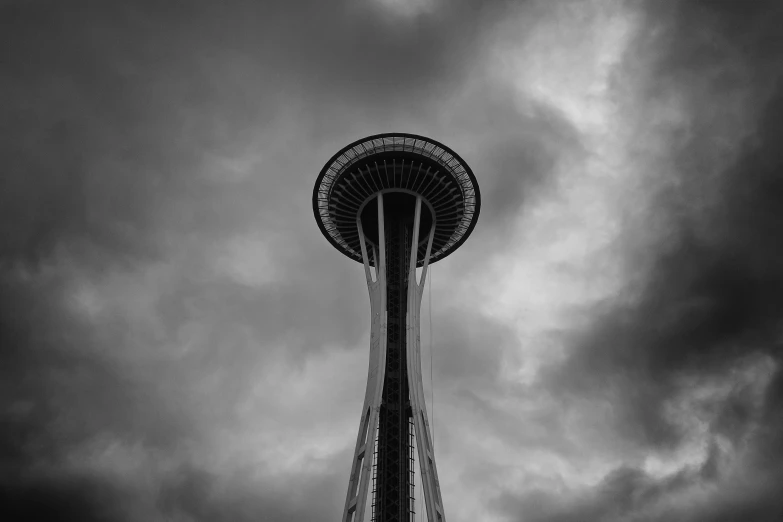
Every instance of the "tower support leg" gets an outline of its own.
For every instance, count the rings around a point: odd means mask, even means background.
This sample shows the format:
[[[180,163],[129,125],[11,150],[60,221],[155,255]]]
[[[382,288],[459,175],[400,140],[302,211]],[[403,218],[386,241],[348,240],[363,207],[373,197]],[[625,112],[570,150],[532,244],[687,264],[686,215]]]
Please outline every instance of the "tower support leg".
[[[413,245],[410,256],[408,287],[408,313],[406,318],[407,326],[408,345],[407,357],[409,386],[417,447],[421,472],[421,481],[426,503],[427,517],[430,522],[444,522],[445,518],[426,407],[421,370],[420,316],[421,304],[434,235],[435,223],[431,225],[425,257],[422,269],[421,281],[418,281],[416,275],[418,235],[421,216],[421,197],[417,197],[415,209],[413,232]]]
[[[342,522],[363,522],[374,453],[373,448],[385,372],[387,340],[386,299],[386,261],[384,223],[383,194],[378,193],[378,233],[380,254],[374,257],[376,279],[372,278],[365,239],[362,227],[361,218],[357,216],[357,225],[360,238],[363,261],[371,305],[371,334],[368,376],[359,430],[357,437]]]

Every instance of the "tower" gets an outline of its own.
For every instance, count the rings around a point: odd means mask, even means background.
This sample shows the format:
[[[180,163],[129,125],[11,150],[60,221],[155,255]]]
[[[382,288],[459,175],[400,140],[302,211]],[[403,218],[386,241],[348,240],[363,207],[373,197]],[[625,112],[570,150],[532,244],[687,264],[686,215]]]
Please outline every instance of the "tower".
[[[349,481],[342,522],[363,522],[370,482],[373,483],[372,520],[379,522],[410,522],[413,510],[416,456],[418,456],[428,521],[445,522],[444,513],[422,383],[420,353],[420,308],[428,266],[452,253],[467,239],[476,224],[480,208],[480,189],[470,168],[456,153],[436,141],[418,135],[394,133],[370,136],[345,146],[326,163],[316,181],[313,194],[313,211],[320,229],[332,245],[348,257],[363,264],[370,296],[371,332],[368,377]]]

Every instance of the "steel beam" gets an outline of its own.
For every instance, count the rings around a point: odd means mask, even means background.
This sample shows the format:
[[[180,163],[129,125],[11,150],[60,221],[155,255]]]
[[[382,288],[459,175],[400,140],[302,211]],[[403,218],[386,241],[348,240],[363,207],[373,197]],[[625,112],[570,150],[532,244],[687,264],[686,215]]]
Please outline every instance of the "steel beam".
[[[386,295],[386,261],[383,201],[383,194],[378,193],[378,231],[380,255],[375,258],[376,278],[374,282],[369,265],[366,244],[361,222],[361,215],[357,216],[357,223],[361,244],[361,249],[371,304],[371,333],[368,375],[364,401],[351,469],[349,484],[343,515],[342,522],[363,522],[364,514],[373,462],[373,448],[385,373],[387,340]]]
[[[435,228],[434,221],[431,227],[420,282],[416,278],[417,249],[412,248],[409,267],[408,290],[408,305],[407,324],[408,348],[407,357],[409,385],[419,463],[428,519],[431,522],[445,522],[443,506],[426,406],[421,373],[420,314],[422,299]],[[421,207],[421,197],[417,197],[414,220],[413,237],[413,244],[417,246]]]

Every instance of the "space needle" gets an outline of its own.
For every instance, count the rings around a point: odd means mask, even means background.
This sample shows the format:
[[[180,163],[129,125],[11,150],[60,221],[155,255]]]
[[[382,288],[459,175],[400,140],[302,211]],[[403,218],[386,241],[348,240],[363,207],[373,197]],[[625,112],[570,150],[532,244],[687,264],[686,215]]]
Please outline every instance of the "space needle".
[[[379,522],[410,522],[414,513],[415,460],[418,456],[427,515],[429,522],[445,522],[445,516],[422,384],[420,339],[420,309],[428,266],[448,256],[464,243],[476,225],[480,208],[480,194],[477,182],[470,168],[455,152],[435,140],[413,134],[391,133],[370,136],[352,143],[341,149],[325,164],[316,181],[312,199],[314,216],[322,233],[335,248],[349,258],[363,264],[370,297],[371,329],[368,376],[343,513],[342,522],[363,522],[368,496],[371,492],[371,520]]]

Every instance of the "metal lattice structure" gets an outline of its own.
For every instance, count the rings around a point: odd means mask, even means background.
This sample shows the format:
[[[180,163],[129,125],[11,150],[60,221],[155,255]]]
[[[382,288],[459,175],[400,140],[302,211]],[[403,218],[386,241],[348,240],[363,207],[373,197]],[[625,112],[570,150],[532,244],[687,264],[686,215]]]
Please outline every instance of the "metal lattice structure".
[[[419,324],[422,294],[429,264],[445,258],[465,241],[475,226],[480,211],[480,194],[475,177],[465,162],[454,152],[434,140],[411,134],[382,134],[368,137],[348,145],[330,159],[319,174],[313,193],[313,211],[322,233],[343,254],[363,264],[370,296],[371,314],[370,358],[367,384],[342,522],[363,522],[369,486],[372,480],[371,519],[378,522],[411,522],[414,510],[415,460],[418,456],[427,515],[430,522],[441,522],[445,520],[422,384]]]

